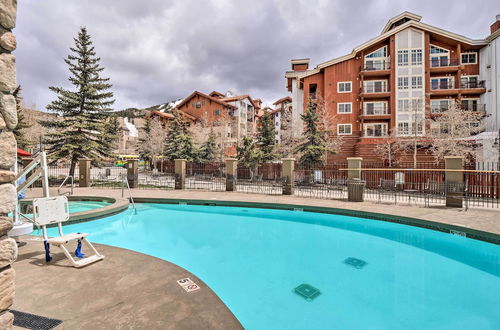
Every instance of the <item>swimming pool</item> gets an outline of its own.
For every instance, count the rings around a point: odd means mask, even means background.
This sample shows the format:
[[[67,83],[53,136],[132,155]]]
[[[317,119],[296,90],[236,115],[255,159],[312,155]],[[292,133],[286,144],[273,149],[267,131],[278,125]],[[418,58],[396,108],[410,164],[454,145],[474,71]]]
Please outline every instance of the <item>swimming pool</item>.
[[[82,201],[70,200],[69,203],[69,213],[73,213],[92,210],[106,206],[111,205],[111,203],[110,202],[100,201]]]
[[[337,215],[292,211],[229,207],[159,204],[137,204],[137,215],[127,211],[102,219],[65,226],[65,232],[89,232],[91,241],[130,249],[164,259],[185,268],[196,275],[212,288],[247,329],[494,329],[500,325],[500,246],[449,234],[392,223]],[[304,282],[322,291],[319,296],[308,302],[293,290]],[[56,232],[53,227],[48,233],[55,236]]]

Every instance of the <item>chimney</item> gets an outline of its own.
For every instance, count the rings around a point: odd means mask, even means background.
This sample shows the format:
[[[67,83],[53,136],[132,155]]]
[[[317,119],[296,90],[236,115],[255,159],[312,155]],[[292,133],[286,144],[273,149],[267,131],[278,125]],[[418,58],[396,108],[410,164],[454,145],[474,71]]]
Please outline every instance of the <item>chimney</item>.
[[[496,17],[496,22],[491,25],[490,28],[491,34],[492,34],[498,30],[500,29],[500,14],[497,14]]]
[[[308,67],[310,59],[308,58],[304,58],[306,59],[293,59],[291,60],[292,70],[295,71],[304,71],[308,70]]]

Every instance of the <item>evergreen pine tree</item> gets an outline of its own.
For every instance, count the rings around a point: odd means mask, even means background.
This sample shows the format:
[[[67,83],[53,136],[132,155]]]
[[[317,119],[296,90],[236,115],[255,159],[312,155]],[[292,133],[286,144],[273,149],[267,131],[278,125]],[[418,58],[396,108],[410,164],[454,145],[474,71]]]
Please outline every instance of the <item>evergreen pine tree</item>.
[[[112,147],[109,139],[102,139],[100,135],[106,132],[106,119],[109,115],[110,107],[114,102],[113,93],[108,90],[113,86],[109,83],[109,78],[101,78],[100,74],[104,68],[99,65],[100,58],[96,54],[91,38],[85,27],[82,27],[75,39],[75,47],[70,47],[71,53],[65,61],[69,67],[70,74],[69,81],[74,87],[72,91],[58,87],[48,88],[57,94],[57,99],[51,102],[46,108],[57,113],[62,116],[63,121],[40,121],[42,126],[53,129],[46,137],[46,142],[49,146],[48,151],[49,155],[58,158],[65,158],[70,160],[70,170],[69,175],[74,175],[75,166],[79,158],[88,158],[97,161],[107,156]]]
[[[116,142],[120,136],[121,127],[117,114],[113,114],[106,118],[104,122],[104,127],[103,131],[101,135],[101,142],[103,146],[107,149],[107,153],[108,157],[112,156],[113,152],[116,148]]]
[[[194,155],[193,141],[188,128],[188,124],[182,117],[181,113],[175,108],[172,113],[174,117],[169,123],[168,131],[166,137],[164,153],[167,160],[182,159],[192,160]]]
[[[21,93],[22,90],[20,84],[13,93],[14,98],[15,96],[17,111],[17,117],[18,121],[17,125],[14,129],[13,132],[16,139],[18,148],[25,149],[29,146],[30,142],[26,137],[23,130],[32,127],[27,122],[24,113],[22,105],[23,99]]]
[[[202,163],[207,162],[211,162],[215,160],[216,154],[216,137],[214,132],[212,128],[206,141],[202,143],[197,153],[197,160]]]
[[[301,117],[305,124],[305,128],[303,134],[303,141],[298,146],[296,151],[301,154],[299,161],[300,164],[304,166],[319,166],[323,165],[325,156],[328,150],[326,138],[326,132],[320,128],[319,122],[320,118],[317,109],[316,104],[310,100],[306,113],[301,115]]]
[[[263,159],[263,154],[251,137],[244,137],[241,145],[237,147],[237,154],[239,165],[246,167],[250,169],[250,176],[252,180],[256,169]]]
[[[150,143],[150,139],[152,131],[152,120],[151,116],[148,115],[145,119],[144,125],[141,129],[142,132],[141,132],[139,140],[139,155],[141,159],[142,159],[152,167],[152,160],[153,156],[150,148],[144,147],[146,146]]]
[[[275,155],[273,154],[276,136],[276,133],[272,116],[267,110],[261,118],[260,123],[258,127],[258,132],[257,139],[259,147],[262,153],[262,161],[266,162],[274,159]]]

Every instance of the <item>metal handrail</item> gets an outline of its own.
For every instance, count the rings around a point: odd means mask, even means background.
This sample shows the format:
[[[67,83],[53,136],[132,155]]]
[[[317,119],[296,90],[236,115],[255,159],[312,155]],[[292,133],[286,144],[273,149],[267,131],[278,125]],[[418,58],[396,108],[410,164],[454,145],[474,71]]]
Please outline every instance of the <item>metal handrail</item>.
[[[132,203],[134,209],[136,210],[136,206],[132,196],[130,187],[128,181],[128,180],[124,175],[125,181],[127,188],[129,194],[130,200]],[[122,197],[123,195],[123,188],[122,190]]]
[[[57,191],[58,195],[61,195],[60,191],[61,187],[65,184],[68,178],[71,178],[71,190],[70,195],[73,195],[74,189],[74,180],[73,176],[70,175],[66,176],[66,177],[58,188]]]

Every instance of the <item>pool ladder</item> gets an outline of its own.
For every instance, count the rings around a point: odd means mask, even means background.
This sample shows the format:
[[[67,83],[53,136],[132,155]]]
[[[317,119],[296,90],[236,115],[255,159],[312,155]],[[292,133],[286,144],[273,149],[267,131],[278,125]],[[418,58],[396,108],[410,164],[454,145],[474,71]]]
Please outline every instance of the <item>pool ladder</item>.
[[[131,192],[130,186],[126,177],[124,177],[124,180],[128,191],[129,197],[130,200],[134,209],[134,212],[136,212],[136,206],[133,198]],[[122,187],[122,197],[124,197],[124,187]]]

